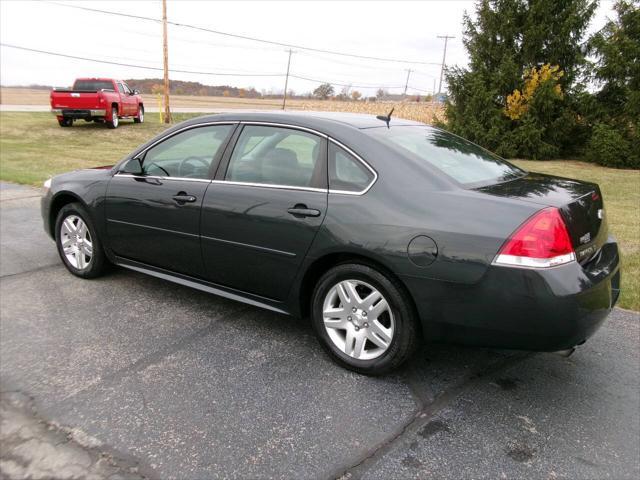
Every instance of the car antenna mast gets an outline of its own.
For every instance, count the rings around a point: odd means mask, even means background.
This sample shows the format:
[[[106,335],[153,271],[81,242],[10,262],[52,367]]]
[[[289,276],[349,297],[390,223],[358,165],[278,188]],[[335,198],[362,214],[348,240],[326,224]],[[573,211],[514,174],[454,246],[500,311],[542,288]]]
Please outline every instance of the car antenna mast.
[[[389,125],[391,118],[391,116],[395,108],[394,106],[390,111],[387,116],[381,115],[376,116],[376,118],[385,122],[387,126],[387,128],[390,128]]]

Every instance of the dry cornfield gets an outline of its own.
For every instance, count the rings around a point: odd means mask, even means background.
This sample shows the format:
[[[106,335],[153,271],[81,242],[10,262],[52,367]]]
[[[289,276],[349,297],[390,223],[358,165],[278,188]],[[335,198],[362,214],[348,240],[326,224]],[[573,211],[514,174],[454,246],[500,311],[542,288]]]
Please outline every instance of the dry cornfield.
[[[361,101],[356,102],[352,101],[312,100],[296,100],[291,103],[290,107],[294,109],[359,113],[377,115],[386,115],[394,108],[393,116],[406,119],[419,121],[424,123],[431,124],[439,120],[444,121],[444,109],[441,104],[429,102],[402,102],[380,101],[373,102]]]

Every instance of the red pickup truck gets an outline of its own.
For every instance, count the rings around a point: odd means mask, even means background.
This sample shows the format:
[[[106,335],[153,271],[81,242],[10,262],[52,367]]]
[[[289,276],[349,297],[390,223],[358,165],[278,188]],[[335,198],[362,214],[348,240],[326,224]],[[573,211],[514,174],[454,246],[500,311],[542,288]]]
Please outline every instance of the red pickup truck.
[[[75,119],[82,119],[86,121],[105,122],[109,128],[118,128],[119,118],[133,118],[134,122],[141,124],[144,120],[144,108],[143,101],[137,90],[130,89],[124,81],[114,79],[94,78],[78,78],[71,89],[55,89],[50,92],[51,112],[57,117],[58,122],[61,127],[71,127]]]

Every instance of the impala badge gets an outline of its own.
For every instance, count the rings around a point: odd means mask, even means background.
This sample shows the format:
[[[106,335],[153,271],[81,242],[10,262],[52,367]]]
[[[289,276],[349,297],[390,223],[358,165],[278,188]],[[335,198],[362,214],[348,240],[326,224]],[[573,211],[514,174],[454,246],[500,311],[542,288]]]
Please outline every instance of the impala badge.
[[[586,244],[590,242],[591,240],[591,235],[589,232],[579,238],[580,243],[582,244]]]

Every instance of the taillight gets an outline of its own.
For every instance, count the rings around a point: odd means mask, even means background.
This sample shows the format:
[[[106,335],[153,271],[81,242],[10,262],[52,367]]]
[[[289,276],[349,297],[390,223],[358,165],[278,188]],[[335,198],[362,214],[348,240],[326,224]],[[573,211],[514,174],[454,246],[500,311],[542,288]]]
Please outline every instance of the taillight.
[[[547,208],[535,214],[514,232],[500,250],[493,263],[497,265],[545,268],[568,263],[575,260],[575,253],[564,221],[557,208]]]

